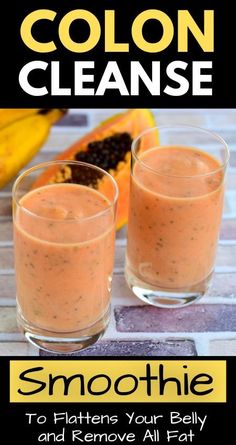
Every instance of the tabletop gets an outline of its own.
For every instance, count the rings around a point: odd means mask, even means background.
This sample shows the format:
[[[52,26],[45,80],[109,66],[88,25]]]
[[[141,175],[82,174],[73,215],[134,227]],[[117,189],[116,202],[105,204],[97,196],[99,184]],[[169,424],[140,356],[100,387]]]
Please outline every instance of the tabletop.
[[[186,124],[195,125],[215,131],[223,137],[229,145],[231,156],[230,166],[228,170],[223,220],[222,223],[215,272],[212,285],[207,294],[196,304],[181,309],[162,309],[142,304],[127,287],[124,277],[124,257],[126,245],[126,227],[117,232],[115,265],[113,281],[111,321],[104,337],[98,343],[76,355],[85,356],[101,355],[110,356],[193,356],[236,355],[236,109],[203,110],[167,109],[158,110],[153,110],[158,125]],[[49,355],[43,351],[39,351],[28,343],[18,329],[16,321],[16,310],[13,253],[11,205],[11,183],[0,191],[0,355]],[[87,109],[73,109],[59,122],[52,128],[50,136],[45,144],[29,165],[30,166],[49,160],[106,118],[123,110]]]

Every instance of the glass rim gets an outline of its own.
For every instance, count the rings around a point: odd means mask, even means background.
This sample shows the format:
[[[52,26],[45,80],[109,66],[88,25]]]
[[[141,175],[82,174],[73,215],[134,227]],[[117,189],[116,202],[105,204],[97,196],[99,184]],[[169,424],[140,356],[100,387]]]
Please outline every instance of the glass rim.
[[[185,124],[179,124],[177,125],[165,125],[157,126],[147,129],[142,132],[132,141],[131,148],[131,153],[134,158],[138,162],[153,173],[160,176],[172,178],[185,179],[192,179],[209,176],[225,170],[228,164],[230,158],[230,154],[229,147],[225,140],[221,136],[214,132],[210,130],[197,126]],[[149,166],[143,161],[139,157],[136,152],[136,146],[138,141],[145,135],[155,130],[159,131],[170,129],[179,129],[179,130],[183,129],[202,132],[207,134],[216,139],[221,143],[225,150],[226,154],[226,158],[224,162],[220,166],[220,167],[207,173],[200,174],[194,175],[172,175],[165,173],[163,173]],[[158,144],[154,147],[149,149],[165,147],[165,145]],[[194,147],[198,150],[203,152],[205,151]],[[188,146],[193,147],[192,144]],[[174,144],[177,146],[179,144]],[[169,145],[172,146],[173,144]]]
[[[46,221],[51,221],[59,223],[72,223],[76,222],[78,223],[99,217],[106,213],[113,207],[116,205],[119,195],[119,191],[117,183],[110,173],[95,165],[80,161],[72,160],[53,160],[40,163],[25,170],[15,179],[12,189],[12,198],[15,204],[27,214],[33,217]],[[109,206],[105,209],[98,212],[92,215],[83,217],[67,219],[60,219],[45,217],[31,211],[21,204],[19,199],[16,198],[16,192],[17,188],[22,180],[33,172],[43,168],[49,167],[55,165],[67,165],[69,164],[76,165],[80,165],[86,167],[96,170],[107,176],[112,183],[114,187],[114,196],[111,201],[107,199]],[[51,185],[55,185],[66,184],[62,182],[60,183],[56,183]],[[50,184],[44,184],[46,185],[39,186],[38,189],[45,186],[50,185]],[[31,192],[30,190],[25,193],[25,195]]]

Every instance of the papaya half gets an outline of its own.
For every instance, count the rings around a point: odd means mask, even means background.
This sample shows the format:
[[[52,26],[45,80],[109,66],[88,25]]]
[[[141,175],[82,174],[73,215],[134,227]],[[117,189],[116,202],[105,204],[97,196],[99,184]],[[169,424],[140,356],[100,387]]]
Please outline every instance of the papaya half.
[[[128,216],[130,169],[131,147],[132,141],[144,130],[155,126],[155,121],[151,112],[147,109],[131,109],[121,114],[113,116],[101,124],[92,131],[83,137],[63,152],[56,156],[55,160],[74,160],[81,161],[96,165],[107,171],[113,176],[117,183],[119,190],[119,195],[117,213],[117,230],[127,223]],[[79,169],[67,167],[60,171],[58,166],[52,166],[43,172],[36,182],[35,186],[41,186],[50,183],[72,182],[76,184],[76,179],[85,185],[90,183],[82,182],[79,176]],[[102,184],[99,183],[99,178],[95,178],[96,184],[92,185],[102,192]],[[152,136],[154,147],[158,142],[158,132],[156,136]]]

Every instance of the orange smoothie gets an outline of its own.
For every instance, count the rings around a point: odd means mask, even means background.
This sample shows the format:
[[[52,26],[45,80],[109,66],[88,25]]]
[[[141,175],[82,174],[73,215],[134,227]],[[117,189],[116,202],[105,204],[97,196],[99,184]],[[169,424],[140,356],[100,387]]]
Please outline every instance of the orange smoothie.
[[[92,326],[106,314],[109,308],[114,254],[114,243],[115,233],[113,209],[108,200],[96,190],[85,186],[73,184],[55,184],[41,187],[31,191],[22,198],[15,215],[14,232],[15,254],[15,265],[17,273],[17,299],[22,312],[21,316],[31,325],[43,330],[62,333],[79,331]]]
[[[127,274],[158,288],[169,290],[187,289],[205,280],[212,272],[214,263],[221,220],[223,201],[223,175],[219,163],[215,158],[204,152],[192,147],[166,146],[145,151],[140,156],[134,167],[131,182],[131,199],[128,232],[127,265]]]

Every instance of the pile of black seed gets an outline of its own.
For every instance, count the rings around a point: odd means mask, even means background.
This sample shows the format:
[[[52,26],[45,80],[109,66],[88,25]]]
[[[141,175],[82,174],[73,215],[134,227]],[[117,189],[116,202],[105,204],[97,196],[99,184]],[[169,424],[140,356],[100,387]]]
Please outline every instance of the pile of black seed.
[[[75,160],[89,163],[97,166],[107,171],[111,169],[115,169],[118,163],[124,160],[126,154],[131,148],[132,140],[129,133],[118,133],[99,141],[90,142],[86,151],[78,152],[75,156]],[[71,165],[71,179],[69,179],[65,182],[79,183],[85,185],[91,185],[96,188],[98,180],[102,178],[102,174],[95,170],[91,170],[87,168],[74,165]]]

